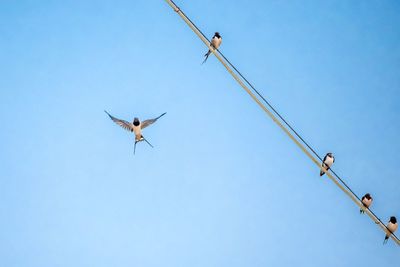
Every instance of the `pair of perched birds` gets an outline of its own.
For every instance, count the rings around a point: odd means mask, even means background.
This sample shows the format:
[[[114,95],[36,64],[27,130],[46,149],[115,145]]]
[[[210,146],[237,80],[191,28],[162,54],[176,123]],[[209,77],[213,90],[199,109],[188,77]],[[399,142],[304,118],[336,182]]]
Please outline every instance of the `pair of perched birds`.
[[[385,238],[383,243],[385,244],[388,240],[391,234],[392,234],[396,231],[398,227],[397,220],[395,216],[391,216],[387,225],[386,226],[386,233]],[[373,199],[369,193],[367,193],[361,198],[361,202],[365,208],[369,208],[371,205],[373,201]],[[360,209],[360,214],[365,212],[365,209]]]
[[[327,153],[323,159],[322,162],[321,167],[320,176],[323,176],[331,167],[335,161],[335,159],[332,153]],[[362,197],[361,202],[364,207],[369,208],[372,203],[373,199],[369,193],[367,193]],[[364,209],[360,209],[360,213],[364,213]]]
[[[395,216],[391,216],[387,225],[386,226],[386,233],[384,241],[384,245],[387,242],[391,234],[392,234],[396,231],[398,227],[397,220]],[[369,193],[367,193],[361,198],[361,202],[365,208],[369,208],[371,205],[373,201],[373,199]],[[360,214],[365,212],[365,209],[360,209]]]
[[[320,176],[322,176],[330,169],[333,164],[335,160],[335,159],[332,153],[327,153],[325,157],[323,159],[321,166]],[[387,225],[386,226],[386,236],[385,234],[384,244],[386,243],[390,236],[390,235],[396,231],[398,227],[397,220],[395,216],[391,216],[389,221]],[[371,197],[370,193],[366,193],[361,199],[361,203],[365,208],[369,208],[373,202],[373,198]],[[365,209],[361,208],[360,210],[360,214],[365,212]]]

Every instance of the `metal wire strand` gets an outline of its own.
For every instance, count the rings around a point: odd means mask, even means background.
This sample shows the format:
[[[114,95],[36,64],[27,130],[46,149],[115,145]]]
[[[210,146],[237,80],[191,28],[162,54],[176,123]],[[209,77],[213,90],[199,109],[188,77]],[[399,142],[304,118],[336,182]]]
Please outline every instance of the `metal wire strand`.
[[[216,50],[225,61],[241,78],[255,93],[291,131],[312,153],[322,163],[322,156],[321,158],[312,147],[284,118],[273,106],[245,77],[223,54],[222,52],[217,49],[210,48],[210,41],[204,34],[188,16],[175,4],[173,0],[166,0],[169,4],[186,22],[195,32],[216,56],[238,82],[250,95],[267,113],[288,135],[310,158],[315,163],[319,163],[305,149],[291,134],[284,126],[277,121],[274,117],[259,101],[237,77],[233,73],[216,54]],[[326,172],[327,176],[347,194],[361,208],[365,209],[367,214],[386,232],[389,231],[387,227],[372,210],[363,206],[361,200],[340,176],[331,168],[330,169],[331,173],[333,174],[348,191],[348,192],[333,178],[329,172]],[[400,240],[392,233],[393,238],[400,246]]]

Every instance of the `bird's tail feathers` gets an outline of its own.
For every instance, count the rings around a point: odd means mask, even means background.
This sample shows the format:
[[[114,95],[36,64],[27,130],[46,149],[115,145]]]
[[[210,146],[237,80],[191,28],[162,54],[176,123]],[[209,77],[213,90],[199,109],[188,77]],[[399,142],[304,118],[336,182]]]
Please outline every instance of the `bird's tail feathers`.
[[[389,238],[389,237],[390,236],[386,235],[384,240],[383,243],[384,244],[386,244]]]
[[[211,50],[207,50],[209,51],[204,55],[205,57],[204,61],[201,63],[204,64],[207,60],[208,58],[211,53]]]
[[[141,137],[139,140],[135,140],[134,147],[134,153],[135,155],[136,145],[138,143],[144,141],[151,147],[154,148],[154,147],[142,134]]]
[[[140,141],[135,141],[134,146],[134,154],[135,156],[136,144]]]
[[[150,147],[154,148],[152,144],[145,138],[144,138],[142,134],[143,141],[145,141]]]

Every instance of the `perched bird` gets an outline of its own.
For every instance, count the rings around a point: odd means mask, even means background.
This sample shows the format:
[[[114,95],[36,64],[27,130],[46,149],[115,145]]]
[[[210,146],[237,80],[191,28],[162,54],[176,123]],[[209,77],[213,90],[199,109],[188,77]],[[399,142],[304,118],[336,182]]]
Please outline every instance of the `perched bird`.
[[[325,168],[327,172],[328,171],[332,165],[334,163],[335,159],[332,153],[327,153],[325,157],[323,159],[322,164],[322,168],[320,172],[320,176],[323,176],[325,172],[325,170],[324,170]]]
[[[217,49],[218,49],[221,44],[222,40],[222,39],[219,33],[217,32],[215,32],[215,33],[211,40],[210,45],[212,48]],[[202,64],[204,64],[207,60],[209,56],[212,52],[213,51],[209,50],[208,51],[205,55],[204,54],[205,58]]]
[[[164,113],[157,117],[153,119],[151,119],[145,120],[141,122],[137,117],[135,117],[132,123],[116,118],[111,115],[106,111],[105,111],[112,120],[117,124],[123,128],[131,132],[134,132],[135,136],[134,150],[134,154],[135,154],[136,144],[139,142],[144,141],[150,145],[152,148],[153,146],[143,137],[142,133],[142,129],[143,129],[157,121],[159,118],[166,114],[167,113]]]
[[[397,230],[398,226],[396,217],[392,216],[391,216],[389,221],[387,225],[387,232],[385,236],[385,238],[383,244],[387,243],[388,240],[391,234],[392,234]]]
[[[373,201],[373,199],[369,193],[366,193],[361,199],[361,201],[364,207],[369,208]],[[363,213],[364,213],[365,209],[360,208],[362,209],[360,209],[360,214]]]

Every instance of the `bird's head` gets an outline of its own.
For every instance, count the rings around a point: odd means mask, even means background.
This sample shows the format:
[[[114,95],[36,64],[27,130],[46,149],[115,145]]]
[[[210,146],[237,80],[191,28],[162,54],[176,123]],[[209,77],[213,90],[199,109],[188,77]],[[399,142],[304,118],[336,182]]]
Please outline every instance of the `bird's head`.
[[[222,38],[221,37],[219,33],[220,32],[215,32],[215,35],[214,36],[218,38]]]
[[[327,156],[332,158],[333,156],[334,155],[330,152],[326,154],[328,155]]]
[[[391,216],[390,218],[390,222],[393,224],[396,224],[397,222],[397,220],[395,216]]]
[[[371,199],[371,195],[368,193],[366,193],[365,196],[368,200]]]
[[[133,125],[135,126],[139,126],[140,124],[140,122],[138,118],[136,116],[133,121]]]

